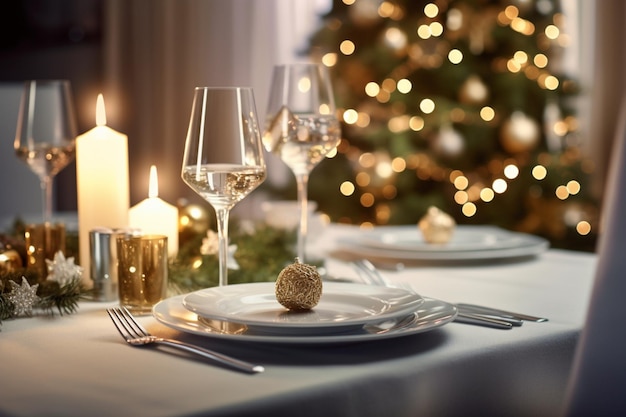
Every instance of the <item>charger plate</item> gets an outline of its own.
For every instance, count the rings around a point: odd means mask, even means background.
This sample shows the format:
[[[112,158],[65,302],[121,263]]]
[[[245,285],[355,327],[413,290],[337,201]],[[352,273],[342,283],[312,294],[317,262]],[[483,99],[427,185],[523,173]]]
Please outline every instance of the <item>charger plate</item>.
[[[472,260],[499,259],[537,255],[548,249],[549,243],[546,239],[533,235],[505,230],[494,226],[484,226],[458,225],[455,230],[449,242],[445,244],[432,244],[425,241],[417,226],[380,226],[374,229],[357,233],[339,240],[339,247],[343,250],[364,257],[374,257],[398,260],[422,260],[426,261],[439,260]]]
[[[377,322],[372,322],[361,327],[341,333],[310,334],[292,333],[279,333],[275,334],[263,332],[239,323],[204,318],[189,310],[183,306],[184,295],[169,298],[158,303],[153,308],[153,315],[157,321],[171,328],[187,333],[213,338],[245,343],[249,342],[300,345],[328,345],[370,341],[410,336],[436,329],[454,320],[457,314],[456,308],[451,304],[436,299],[424,298],[416,310],[408,315],[392,319],[384,319]]]

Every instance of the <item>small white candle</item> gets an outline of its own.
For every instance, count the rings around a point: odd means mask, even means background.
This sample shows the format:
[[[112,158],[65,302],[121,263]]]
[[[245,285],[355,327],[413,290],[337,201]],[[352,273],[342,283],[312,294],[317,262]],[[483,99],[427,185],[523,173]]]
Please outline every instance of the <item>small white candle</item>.
[[[79,230],[79,247],[80,263],[83,268],[83,281],[90,286],[90,265],[89,232],[96,227],[124,228],[128,226],[128,212],[130,204],[128,154],[128,137],[106,126],[106,115],[103,98],[101,94],[97,97],[96,114],[96,127],[77,137],[76,144],[76,162]]]
[[[152,165],[150,169],[149,192],[147,198],[129,209],[129,224],[131,228],[140,228],[143,234],[160,234],[168,237],[168,255],[172,257],[176,256],[178,249],[178,208],[164,201],[158,197],[158,179],[156,166]]]

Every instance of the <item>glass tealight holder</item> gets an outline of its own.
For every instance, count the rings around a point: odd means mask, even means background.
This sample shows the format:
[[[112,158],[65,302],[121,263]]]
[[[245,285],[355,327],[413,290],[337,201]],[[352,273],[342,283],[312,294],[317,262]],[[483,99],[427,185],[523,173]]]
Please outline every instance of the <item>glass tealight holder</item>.
[[[166,297],[168,281],[168,244],[167,237],[163,235],[152,235],[134,236],[125,235],[117,237],[118,279],[119,301],[120,305],[127,308],[131,313],[140,315],[150,314],[154,305]]]

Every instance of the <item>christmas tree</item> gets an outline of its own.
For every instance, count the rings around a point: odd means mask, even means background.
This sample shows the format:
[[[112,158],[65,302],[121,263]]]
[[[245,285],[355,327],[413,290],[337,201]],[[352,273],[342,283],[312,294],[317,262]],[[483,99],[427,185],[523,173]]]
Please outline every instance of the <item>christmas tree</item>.
[[[585,249],[593,249],[597,205],[587,187],[592,167],[581,155],[577,122],[571,99],[578,94],[576,82],[561,71],[560,59],[569,39],[564,30],[565,19],[556,0],[384,0],[335,0],[319,31],[311,39],[309,55],[330,67],[344,135],[336,155],[322,162],[311,174],[309,195],[332,220],[356,224],[416,224],[430,206],[436,206],[454,217],[459,224],[489,224],[545,236],[556,246]]]

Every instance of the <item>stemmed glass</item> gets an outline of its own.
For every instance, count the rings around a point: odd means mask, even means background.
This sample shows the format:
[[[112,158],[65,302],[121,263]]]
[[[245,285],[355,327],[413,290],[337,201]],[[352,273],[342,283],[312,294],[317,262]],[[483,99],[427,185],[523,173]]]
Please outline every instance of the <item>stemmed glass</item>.
[[[219,286],[227,285],[228,229],[229,210],[263,182],[266,176],[266,170],[261,142],[261,134],[258,121],[253,92],[252,88],[221,88],[197,87],[195,90],[189,127],[186,139],[181,176],[184,182],[210,204],[216,212],[219,244]]]
[[[43,219],[45,223],[50,222],[52,214],[52,186],[53,178],[75,158],[75,139],[77,135],[77,129],[71,95],[70,81],[65,80],[31,80],[25,82],[22,95],[14,144],[17,157],[28,165],[32,171],[38,175],[41,185],[43,205]]]
[[[308,225],[308,201],[307,192],[309,175],[318,163],[322,161],[328,153],[335,149],[340,140],[341,134],[339,122],[337,118],[330,78],[326,66],[309,63],[299,63],[275,66],[273,72],[263,142],[266,150],[279,156],[282,160],[294,173],[297,184],[297,196],[300,208],[300,226],[298,232],[297,254],[301,261],[305,261],[305,250]]]

